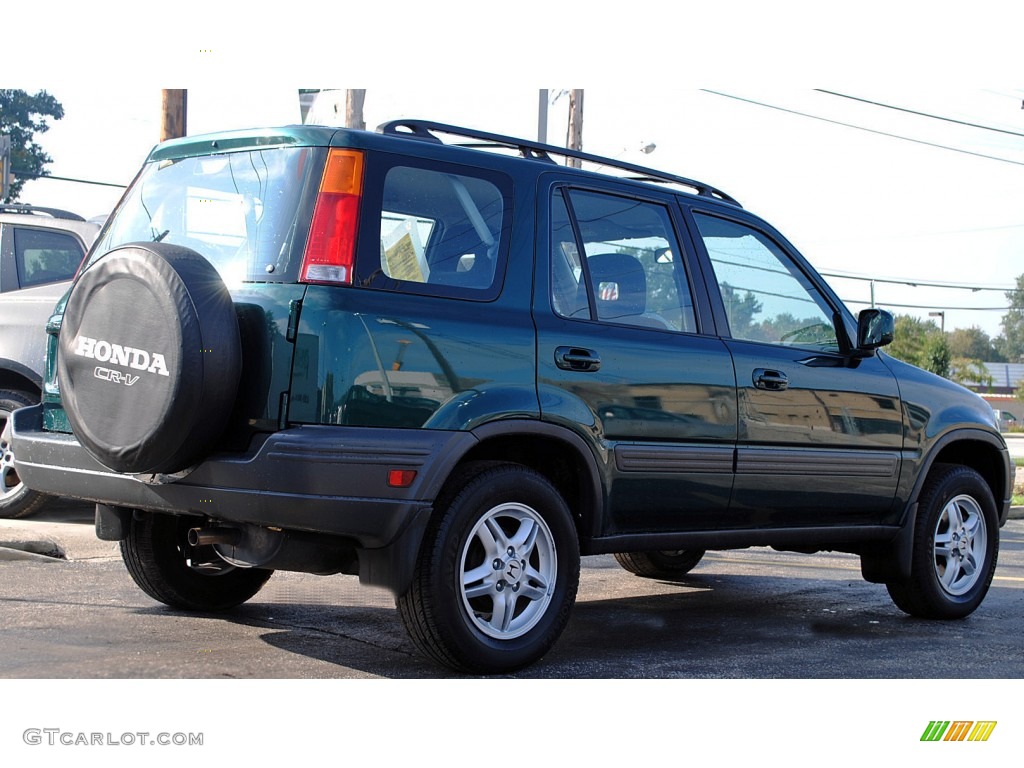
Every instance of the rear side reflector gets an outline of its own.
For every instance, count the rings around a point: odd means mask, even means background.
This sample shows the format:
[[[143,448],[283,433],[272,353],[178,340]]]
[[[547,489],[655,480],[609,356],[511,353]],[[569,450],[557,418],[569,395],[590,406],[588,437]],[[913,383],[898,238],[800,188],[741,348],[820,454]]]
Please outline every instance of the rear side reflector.
[[[299,280],[306,283],[351,284],[363,179],[364,156],[360,151],[344,149],[331,149],[327,159],[314,211]]]
[[[417,474],[416,470],[391,469],[388,474],[388,485],[397,488],[407,488],[411,486],[415,479]]]

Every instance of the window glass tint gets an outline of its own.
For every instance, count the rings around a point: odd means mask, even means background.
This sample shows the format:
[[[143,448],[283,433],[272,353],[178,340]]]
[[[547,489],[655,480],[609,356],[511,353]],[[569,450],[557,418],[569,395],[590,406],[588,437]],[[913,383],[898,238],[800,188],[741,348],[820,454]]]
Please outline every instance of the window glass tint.
[[[388,171],[385,177],[380,222],[380,272],[393,280],[422,285],[422,292],[432,293],[430,286],[490,290],[495,284],[505,211],[503,196],[496,185],[484,179],[430,169],[396,166]]]
[[[696,220],[713,266],[728,318],[732,338],[777,344],[812,347],[836,352],[839,348],[829,306],[812,283],[774,242],[760,232],[734,222],[698,214]]]
[[[80,265],[85,253],[79,241],[73,236],[63,233],[38,229],[14,228],[14,235],[17,270],[21,287],[27,287],[71,279]]]
[[[692,332],[696,330],[692,298],[667,209],[661,205],[618,196],[573,190],[568,193],[568,205],[563,192],[555,195],[552,212],[552,302],[557,313],[566,317],[583,317],[617,323],[668,330]],[[572,227],[573,216],[582,242],[578,244]],[[580,250],[584,255],[584,264],[580,260]]]
[[[150,163],[134,183],[94,253],[102,254],[122,244],[138,241],[159,241],[188,247],[210,260],[229,284],[243,280],[287,280],[294,244],[301,251],[309,227],[300,201],[315,172],[317,182],[323,166],[316,160],[323,152],[314,149],[289,147],[183,158]]]

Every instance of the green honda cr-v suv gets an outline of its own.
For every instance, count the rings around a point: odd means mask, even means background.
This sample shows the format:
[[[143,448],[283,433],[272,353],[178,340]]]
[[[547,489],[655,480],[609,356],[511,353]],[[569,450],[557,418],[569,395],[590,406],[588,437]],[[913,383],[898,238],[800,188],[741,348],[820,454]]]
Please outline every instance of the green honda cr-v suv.
[[[673,578],[692,570],[706,550],[768,545],[785,550],[859,554],[865,579],[886,585],[897,607],[916,616],[959,619],[975,610],[989,589],[1010,497],[1010,461],[989,407],[974,394],[877,351],[892,338],[893,316],[871,308],[855,318],[783,236],[718,189],[692,179],[503,136],[412,119],[384,125],[376,133],[305,126],[190,137],[157,146],[108,222],[51,328],[43,404],[14,412],[12,437],[19,475],[31,489],[96,501],[98,536],[119,541],[129,574],[154,599],[185,610],[228,609],[254,596],[274,570],[358,574],[363,582],[391,588],[412,641],[429,657],[459,670],[488,673],[513,671],[540,658],[563,632],[576,596],[581,555],[609,553],[639,577]],[[556,155],[600,166],[599,172],[557,164]]]

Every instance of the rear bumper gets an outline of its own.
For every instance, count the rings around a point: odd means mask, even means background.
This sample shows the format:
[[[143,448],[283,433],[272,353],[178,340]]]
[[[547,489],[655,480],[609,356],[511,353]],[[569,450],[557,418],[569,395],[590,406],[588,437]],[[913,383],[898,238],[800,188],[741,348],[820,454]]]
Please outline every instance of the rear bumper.
[[[477,440],[469,432],[312,426],[293,427],[265,437],[244,454],[213,454],[183,477],[154,479],[116,473],[98,463],[72,435],[42,430],[42,405],[16,411],[12,419],[12,445],[19,474],[26,486],[44,493],[151,511],[201,515],[219,521],[246,523],[349,537],[361,548],[376,549],[392,545],[422,512],[429,509],[451,467]],[[417,476],[410,488],[391,488],[386,481],[391,469],[416,469]]]

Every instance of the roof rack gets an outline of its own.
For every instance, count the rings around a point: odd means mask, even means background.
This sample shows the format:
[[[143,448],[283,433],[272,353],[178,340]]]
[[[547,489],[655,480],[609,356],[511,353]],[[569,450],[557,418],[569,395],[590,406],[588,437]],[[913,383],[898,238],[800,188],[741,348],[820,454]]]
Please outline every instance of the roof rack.
[[[736,199],[721,190],[702,182],[649,168],[575,150],[487,132],[419,119],[400,119],[380,124],[377,129],[378,133],[445,144],[434,134],[439,133],[473,139],[483,143],[463,143],[456,145],[471,148],[503,148],[516,150],[525,158],[556,164],[551,155],[577,159],[605,167],[612,167],[635,174],[634,180],[683,185],[696,191],[698,195],[726,202],[739,207],[743,207]]]
[[[0,213],[7,213],[37,215],[45,215],[53,218],[85,222],[85,218],[77,214],[61,209],[35,206],[27,204],[0,204]]]

